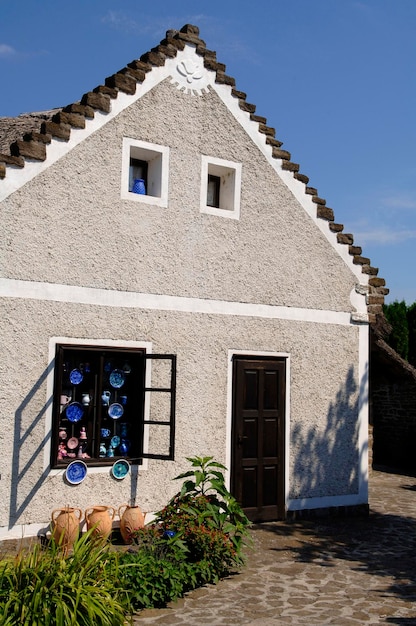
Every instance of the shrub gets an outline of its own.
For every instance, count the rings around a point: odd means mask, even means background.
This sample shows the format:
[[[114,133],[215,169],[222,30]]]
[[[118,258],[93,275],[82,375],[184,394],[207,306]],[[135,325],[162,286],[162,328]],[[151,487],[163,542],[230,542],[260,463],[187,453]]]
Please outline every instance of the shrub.
[[[156,521],[134,532],[132,548],[120,558],[120,583],[128,591],[130,603],[135,610],[145,607],[158,607],[178,598],[188,591],[204,584],[216,582],[232,570],[242,565],[244,560],[243,548],[248,542],[248,520],[238,504],[227,490],[222,471],[226,468],[209,457],[188,459],[195,469],[180,475],[176,479],[186,479],[181,489],[157,515]]]
[[[29,553],[19,554],[16,558],[0,562],[0,626],[117,626],[125,624],[125,614],[146,607],[159,607],[182,596],[186,591],[216,581],[244,563],[243,547],[248,543],[248,520],[239,505],[227,490],[222,472],[226,468],[209,457],[190,458],[193,469],[176,477],[185,480],[180,491],[157,516],[156,522],[134,532],[132,547],[125,553],[113,552],[107,544],[94,537],[92,529],[80,538],[69,555],[52,541],[48,549],[44,550],[37,544]]]
[[[230,572],[233,568],[241,566],[244,562],[243,548],[249,543],[248,520],[240,506],[226,488],[223,472],[226,468],[221,464],[212,460],[212,457],[194,457],[188,459],[195,468],[179,475],[176,479],[185,479],[180,492],[175,495],[164,509],[157,514],[157,521],[164,531],[169,530],[175,531],[184,542],[188,550],[188,558],[191,563],[204,563],[200,573],[210,570],[210,582],[214,581]]]
[[[125,623],[125,615],[128,610],[128,600],[126,594],[117,585],[118,557],[105,546],[93,541],[89,531],[74,544],[73,552],[67,556],[53,541],[47,551],[37,545],[28,553],[19,554],[14,560],[6,560],[0,564],[0,626],[92,626],[117,626]]]

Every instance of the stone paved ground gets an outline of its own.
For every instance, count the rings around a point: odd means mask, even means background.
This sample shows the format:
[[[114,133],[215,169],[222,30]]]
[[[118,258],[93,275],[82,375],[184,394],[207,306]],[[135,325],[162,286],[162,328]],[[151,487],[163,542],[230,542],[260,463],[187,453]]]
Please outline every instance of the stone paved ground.
[[[253,529],[254,549],[249,555],[248,564],[240,573],[220,582],[217,586],[209,586],[190,593],[184,598],[164,609],[143,611],[133,619],[135,626],[230,626],[234,625],[263,626],[297,625],[319,626],[329,624],[337,626],[377,624],[416,625],[416,478],[373,470],[370,477],[370,518],[334,519],[329,518],[313,522],[280,522],[258,526]]]

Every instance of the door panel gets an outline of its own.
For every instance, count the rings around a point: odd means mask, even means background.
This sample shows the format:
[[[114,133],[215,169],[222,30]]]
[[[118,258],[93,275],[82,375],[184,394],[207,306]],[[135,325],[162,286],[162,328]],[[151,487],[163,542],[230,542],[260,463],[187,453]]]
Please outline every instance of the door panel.
[[[284,518],[284,430],[285,400],[285,380],[286,364],[285,359],[267,359],[243,358],[237,357],[234,362],[233,379],[233,412],[231,484],[233,493],[244,509],[251,521],[263,521]]]

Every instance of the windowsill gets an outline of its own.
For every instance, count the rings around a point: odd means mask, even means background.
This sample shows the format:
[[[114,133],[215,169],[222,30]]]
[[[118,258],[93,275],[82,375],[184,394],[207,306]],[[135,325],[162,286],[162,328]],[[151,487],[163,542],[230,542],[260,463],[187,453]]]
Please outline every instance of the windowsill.
[[[206,205],[207,206],[201,206],[200,212],[216,216],[223,217],[236,220],[239,220],[240,215],[236,211],[225,209],[218,208]]]
[[[153,196],[145,194],[139,194],[129,191],[121,194],[122,199],[124,199],[135,202],[138,202],[155,206],[159,206],[163,208],[167,208],[167,199],[161,198],[162,197]]]

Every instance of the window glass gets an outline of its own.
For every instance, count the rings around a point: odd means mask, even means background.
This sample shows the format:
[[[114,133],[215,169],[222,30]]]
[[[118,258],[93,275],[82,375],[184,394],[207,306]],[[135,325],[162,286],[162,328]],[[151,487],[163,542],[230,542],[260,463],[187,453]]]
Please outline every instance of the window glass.
[[[75,458],[80,458],[89,463],[112,463],[116,458],[138,459],[142,453],[143,429],[145,355],[144,350],[128,351],[108,349],[82,348],[69,346],[59,346],[57,353],[57,364],[55,378],[53,446],[52,455],[52,465],[66,464]]]

